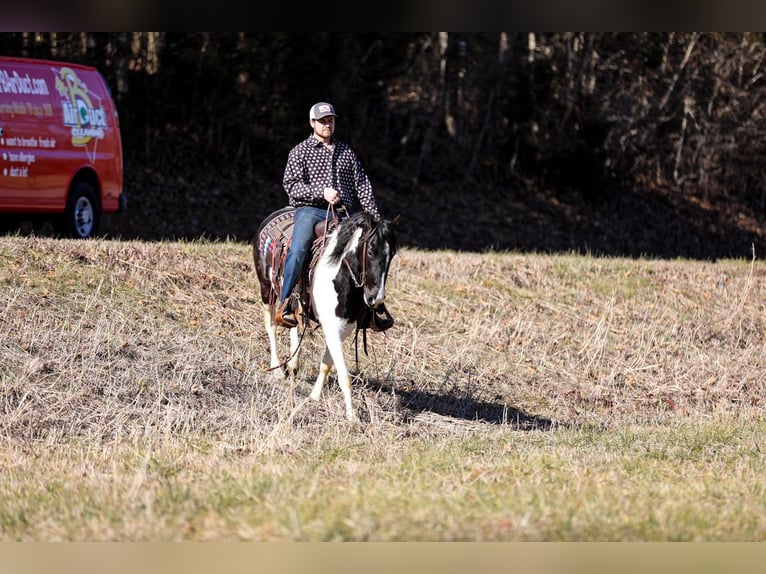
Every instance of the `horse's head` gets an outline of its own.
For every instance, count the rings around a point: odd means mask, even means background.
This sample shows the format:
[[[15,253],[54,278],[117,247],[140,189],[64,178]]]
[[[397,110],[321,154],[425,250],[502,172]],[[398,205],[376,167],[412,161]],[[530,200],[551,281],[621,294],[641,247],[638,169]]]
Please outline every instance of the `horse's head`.
[[[385,301],[385,286],[390,266],[398,247],[395,232],[395,226],[398,220],[374,220],[369,216],[365,216],[362,234],[357,249],[357,257],[361,265],[361,282],[363,286],[364,303],[373,309]]]

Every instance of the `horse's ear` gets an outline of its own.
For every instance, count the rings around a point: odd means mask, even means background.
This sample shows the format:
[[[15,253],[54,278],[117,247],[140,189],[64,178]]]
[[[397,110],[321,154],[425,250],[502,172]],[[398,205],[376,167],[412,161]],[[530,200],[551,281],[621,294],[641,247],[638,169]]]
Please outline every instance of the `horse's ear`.
[[[398,226],[400,219],[400,214],[397,214],[391,221],[392,224],[396,226]]]

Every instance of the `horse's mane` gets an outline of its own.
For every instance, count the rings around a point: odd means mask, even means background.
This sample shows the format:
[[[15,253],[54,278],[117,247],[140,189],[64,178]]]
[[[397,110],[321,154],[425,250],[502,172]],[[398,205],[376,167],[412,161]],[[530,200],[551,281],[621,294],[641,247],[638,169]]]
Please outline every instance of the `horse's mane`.
[[[333,263],[337,263],[345,253],[347,245],[358,228],[362,227],[363,233],[370,229],[372,222],[372,218],[364,212],[358,212],[353,214],[347,219],[341,220],[335,232],[336,236],[336,241],[332,252],[328,254],[329,260]]]
[[[331,264],[337,264],[347,251],[348,245],[357,230],[361,228],[363,241],[367,241],[371,248],[383,242],[388,243],[391,249],[390,255],[393,256],[397,249],[397,243],[393,228],[393,223],[386,220],[376,220],[366,212],[358,212],[341,221],[335,231],[336,240],[332,246],[332,251],[325,254]]]

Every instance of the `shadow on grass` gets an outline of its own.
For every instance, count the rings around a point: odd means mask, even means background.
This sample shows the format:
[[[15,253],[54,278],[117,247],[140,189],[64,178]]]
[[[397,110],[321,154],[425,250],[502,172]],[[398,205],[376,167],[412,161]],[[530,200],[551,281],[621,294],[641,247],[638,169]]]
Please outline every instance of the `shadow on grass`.
[[[378,392],[390,393],[396,397],[399,407],[412,416],[419,413],[432,413],[456,419],[502,425],[506,425],[515,430],[549,430],[563,425],[544,417],[528,414],[521,410],[508,405],[484,401],[470,396],[461,396],[457,393],[447,392],[442,394],[419,390],[411,390],[395,387],[373,380],[367,380],[366,387],[371,390]]]

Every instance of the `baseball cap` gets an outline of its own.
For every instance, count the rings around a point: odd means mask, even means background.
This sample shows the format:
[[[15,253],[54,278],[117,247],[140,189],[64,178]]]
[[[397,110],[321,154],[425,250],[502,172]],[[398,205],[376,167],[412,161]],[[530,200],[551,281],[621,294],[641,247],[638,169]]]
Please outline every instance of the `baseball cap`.
[[[332,104],[325,102],[318,102],[311,107],[310,112],[310,120],[315,120],[320,119],[324,117],[332,115],[337,117],[337,115]]]

